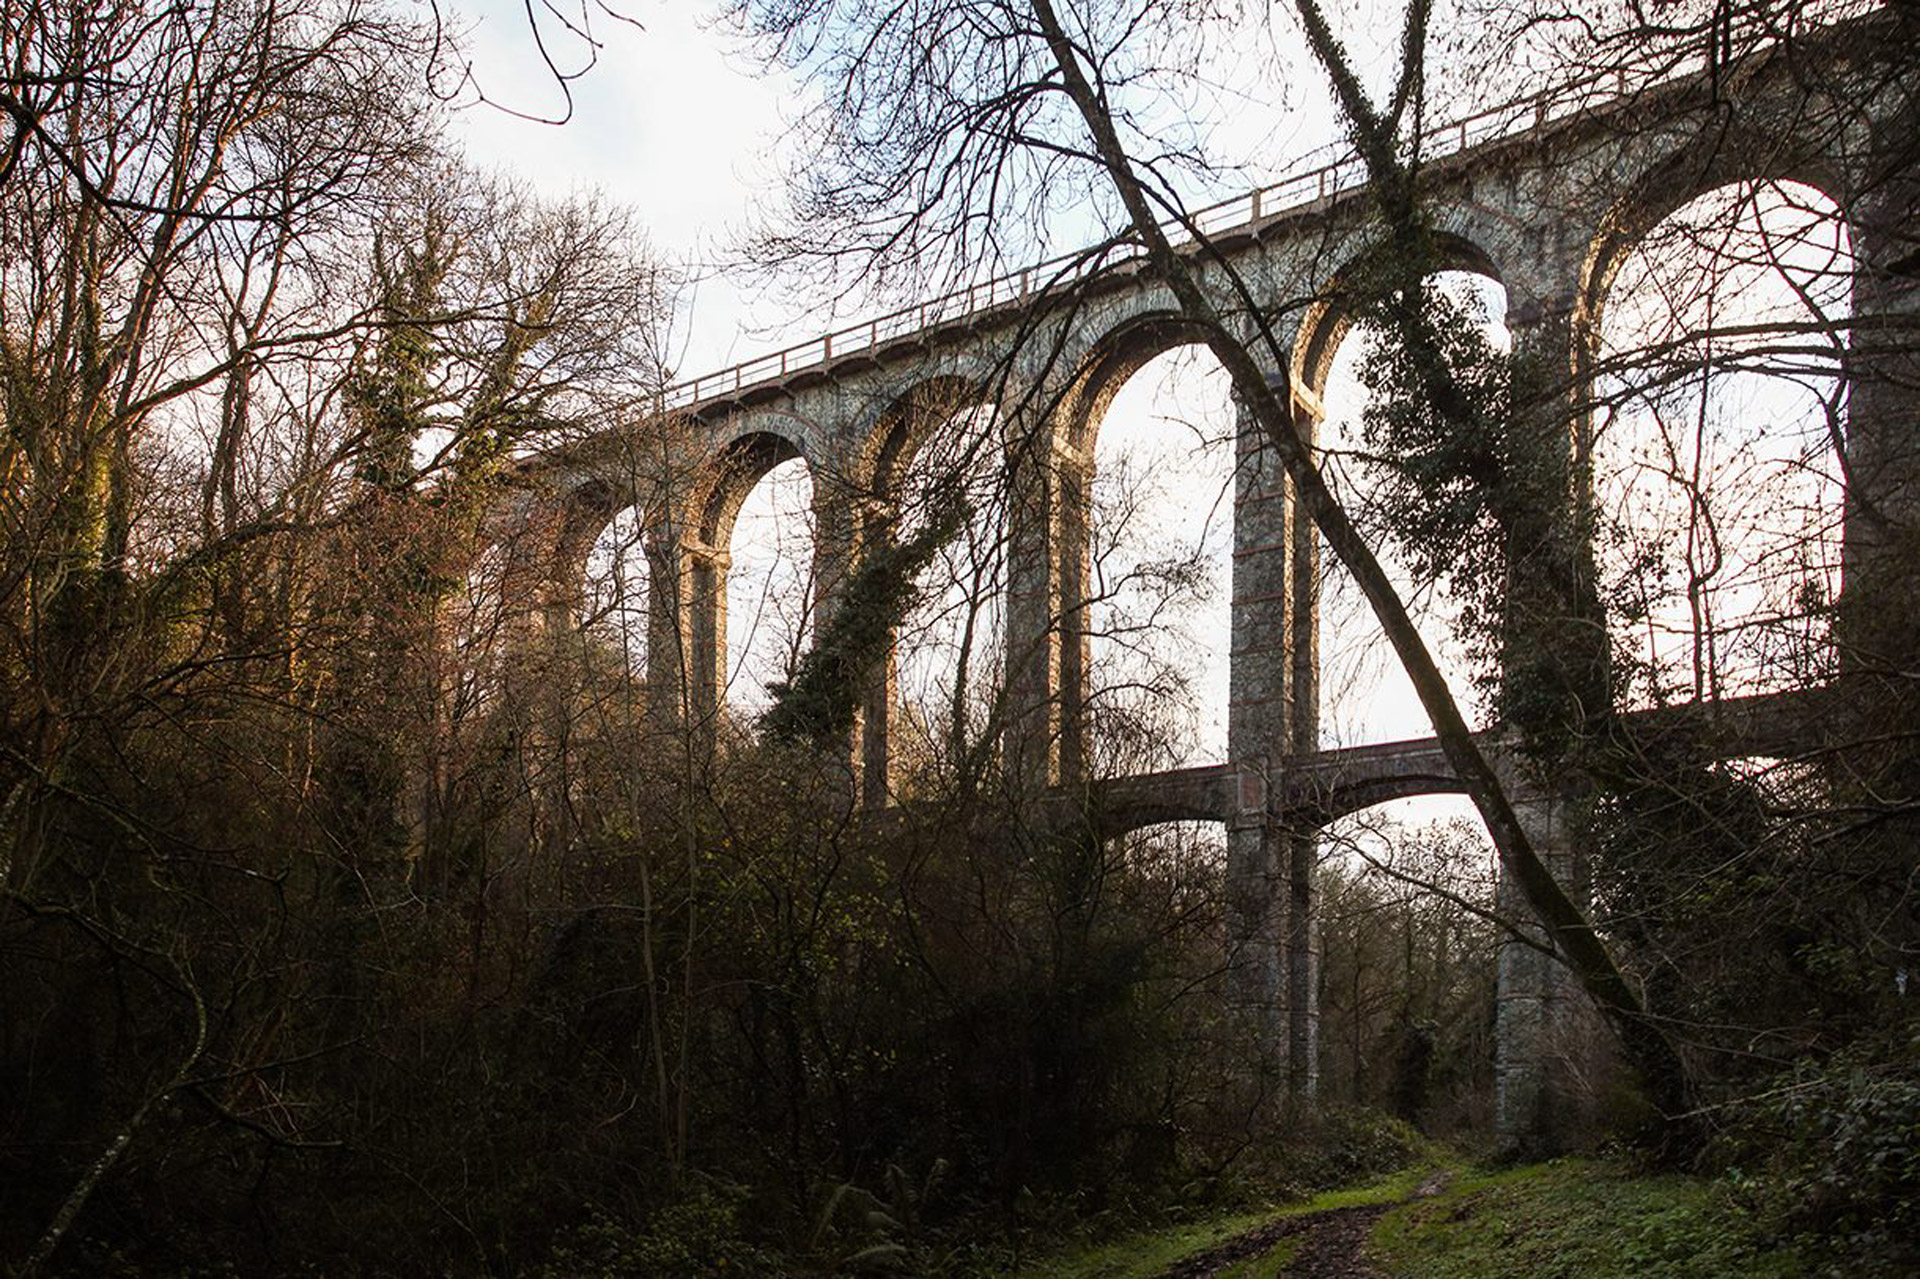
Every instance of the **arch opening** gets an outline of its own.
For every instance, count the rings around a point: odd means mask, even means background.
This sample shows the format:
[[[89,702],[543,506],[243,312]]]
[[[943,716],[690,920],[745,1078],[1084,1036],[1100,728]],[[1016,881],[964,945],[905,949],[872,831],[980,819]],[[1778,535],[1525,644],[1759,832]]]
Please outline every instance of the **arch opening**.
[[[719,507],[720,515],[710,525],[718,539],[713,545],[728,555],[725,596],[725,706],[735,714],[755,718],[772,704],[770,686],[790,679],[812,638],[816,593],[816,527],[813,476],[804,457],[790,455],[771,462],[746,486],[731,511]]]
[[[1471,802],[1460,796],[1431,796],[1384,803],[1333,821],[1321,832],[1315,889],[1319,904],[1319,1075],[1323,1099],[1389,1110],[1433,1135],[1485,1134],[1493,1128],[1495,1014],[1501,930],[1487,918],[1498,897],[1498,858]]]
[[[1625,706],[1769,692],[1823,682],[1836,667],[1830,627],[1840,588],[1844,512],[1845,369],[1852,304],[1852,247],[1844,216],[1831,199],[1811,186],[1783,179],[1726,183],[1680,205],[1619,254],[1609,270],[1594,332],[1592,464],[1596,533],[1614,657]]]
[[[1142,351],[1113,369],[1097,412],[1089,415],[1079,449],[1092,462],[1084,484],[1082,620],[1088,667],[1084,703],[1092,767],[1097,775],[1140,773],[1221,761],[1227,757],[1228,678],[1232,631],[1232,570],[1237,420],[1227,373],[1204,347],[1185,344]]]
[[[579,627],[584,651],[589,660],[637,680],[646,678],[651,611],[651,569],[648,552],[648,521],[641,507],[631,505],[614,513],[587,548]]]
[[[1491,655],[1462,635],[1463,605],[1443,581],[1420,581],[1409,564],[1383,502],[1393,458],[1380,447],[1367,417],[1378,401],[1379,366],[1389,355],[1384,329],[1362,316],[1339,321],[1331,337],[1320,336],[1317,395],[1316,457],[1330,485],[1352,513],[1408,607],[1417,628],[1475,728],[1485,726],[1485,698],[1466,695],[1489,686]],[[1431,723],[1365,598],[1322,542],[1319,551],[1320,736],[1323,746],[1340,747],[1426,737]],[[1477,267],[1436,272],[1427,281],[1459,318],[1475,326],[1494,352],[1510,351],[1504,286]]]
[[[914,559],[913,596],[895,631],[895,647],[886,702],[889,784],[913,789],[916,778],[943,776],[988,733],[994,704],[1004,677],[1007,573],[1007,500],[997,409],[976,386],[955,382],[919,404],[911,421],[898,427],[888,470],[878,477],[881,538],[872,540]]]
[[[804,455],[792,440],[770,431],[755,431],[732,440],[713,460],[693,506],[693,522],[699,541],[712,550],[727,551],[743,504],[769,472],[781,464]]]

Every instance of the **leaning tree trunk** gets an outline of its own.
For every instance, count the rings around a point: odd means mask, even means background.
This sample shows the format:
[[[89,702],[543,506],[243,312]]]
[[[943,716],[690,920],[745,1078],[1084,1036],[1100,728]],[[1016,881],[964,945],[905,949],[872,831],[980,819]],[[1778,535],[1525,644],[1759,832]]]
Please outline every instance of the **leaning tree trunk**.
[[[1676,1045],[1651,1016],[1588,919],[1555,878],[1530,842],[1498,777],[1473,736],[1450,689],[1381,564],[1319,472],[1304,441],[1293,431],[1290,413],[1243,342],[1237,339],[1186,267],[1160,225],[1116,131],[1102,95],[1090,83],[1050,0],[1034,0],[1035,13],[1068,91],[1090,130],[1097,154],[1116,187],[1155,272],[1165,281],[1183,311],[1206,335],[1206,344],[1229,374],[1235,392],[1262,427],[1314,523],[1365,596],[1431,720],[1439,745],[1484,820],[1506,874],[1511,876],[1562,957],[1615,1029],[1629,1058],[1669,1126],[1661,1144],[1669,1151],[1679,1150],[1685,1118],[1694,1110],[1690,1077]]]

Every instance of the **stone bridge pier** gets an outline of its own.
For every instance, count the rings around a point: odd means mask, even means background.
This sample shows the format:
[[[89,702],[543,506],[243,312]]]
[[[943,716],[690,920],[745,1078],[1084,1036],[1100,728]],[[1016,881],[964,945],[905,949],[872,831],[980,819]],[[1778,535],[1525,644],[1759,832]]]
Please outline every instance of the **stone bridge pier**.
[[[1560,1150],[1581,1127],[1592,1102],[1591,1078],[1604,1058],[1606,1041],[1594,1008],[1572,973],[1559,958],[1510,877],[1502,875],[1495,903],[1498,915],[1519,925],[1517,932],[1500,939],[1497,961],[1494,1076],[1496,1137],[1504,1154],[1530,1154]],[[1535,851],[1578,904],[1589,905],[1583,862],[1567,803],[1555,796],[1527,796],[1526,789],[1512,787],[1521,797],[1515,810]]]
[[[1311,1098],[1317,1089],[1319,948],[1314,879],[1317,845],[1315,825],[1284,819],[1274,807],[1276,772],[1290,759],[1320,749],[1319,692],[1318,534],[1297,499],[1274,447],[1243,404],[1237,410],[1228,721],[1228,753],[1235,784],[1227,831],[1229,912],[1229,994],[1237,1013],[1251,1023],[1263,1056],[1295,1097]],[[1295,429],[1310,446],[1314,441],[1317,416],[1285,393],[1288,375],[1276,371],[1269,379],[1295,407]]]

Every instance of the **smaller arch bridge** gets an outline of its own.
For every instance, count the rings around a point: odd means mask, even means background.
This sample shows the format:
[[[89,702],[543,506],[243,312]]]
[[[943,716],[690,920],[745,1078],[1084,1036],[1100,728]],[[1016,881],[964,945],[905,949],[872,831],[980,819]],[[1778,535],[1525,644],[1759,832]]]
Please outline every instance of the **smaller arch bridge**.
[[[1097,781],[1076,794],[1055,792],[1053,824],[1062,828],[1083,827],[1093,838],[1110,839],[1162,822],[1215,822],[1228,826],[1255,818],[1297,832],[1311,832],[1335,820],[1381,803],[1422,796],[1466,793],[1437,738],[1429,737],[1289,754],[1258,770],[1240,762]],[[1702,761],[1809,757],[1824,748],[1832,691],[1817,688],[1663,707],[1624,714],[1616,732],[1645,747],[1681,738]],[[1504,775],[1510,796],[1522,803],[1542,803],[1550,797],[1531,779],[1512,739],[1496,730],[1476,734],[1477,742]]]

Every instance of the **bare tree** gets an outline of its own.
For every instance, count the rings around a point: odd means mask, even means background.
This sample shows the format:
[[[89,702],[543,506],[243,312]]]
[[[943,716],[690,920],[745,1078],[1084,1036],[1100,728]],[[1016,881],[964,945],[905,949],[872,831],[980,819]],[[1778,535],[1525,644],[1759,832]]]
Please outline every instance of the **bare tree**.
[[[8,962],[30,968],[36,946],[133,983],[112,1024],[152,1049],[62,1140],[100,1148],[42,1233],[33,1264],[53,1253],[95,1192],[184,1098],[280,1149],[306,1149],[304,1121],[240,1095],[286,1057],[331,1051],[372,976],[354,944],[372,913],[408,896],[407,859],[433,843],[432,878],[455,882],[464,850],[443,826],[427,833],[406,800],[435,760],[438,625],[529,448],[636,418],[661,379],[654,341],[664,289],[628,216],[586,202],[556,207],[463,172],[438,150],[435,109],[417,72],[433,45],[428,27],[358,2],[196,6],[24,4],[0,21],[0,105],[8,113],[0,188],[0,679],[0,855]],[[211,812],[262,825],[234,840],[193,834]],[[267,1048],[287,1014],[302,1048]],[[51,979],[27,998],[85,996]],[[314,926],[303,945],[283,931],[290,915]],[[277,887],[230,914],[248,884]],[[483,856],[473,879],[500,878]]]

